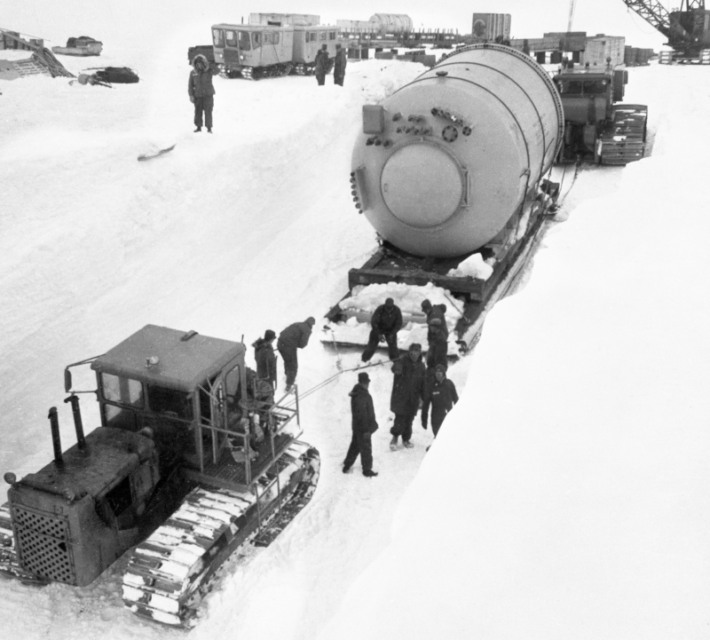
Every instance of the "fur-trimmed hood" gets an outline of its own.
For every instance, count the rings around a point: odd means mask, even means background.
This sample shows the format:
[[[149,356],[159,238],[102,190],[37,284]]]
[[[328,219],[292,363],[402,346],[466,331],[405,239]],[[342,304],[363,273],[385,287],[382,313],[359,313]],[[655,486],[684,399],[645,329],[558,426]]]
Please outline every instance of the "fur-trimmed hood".
[[[204,64],[205,69],[209,69],[210,65],[210,64],[206,57],[202,54],[198,54],[193,58],[192,63],[193,68],[197,62],[200,61]]]

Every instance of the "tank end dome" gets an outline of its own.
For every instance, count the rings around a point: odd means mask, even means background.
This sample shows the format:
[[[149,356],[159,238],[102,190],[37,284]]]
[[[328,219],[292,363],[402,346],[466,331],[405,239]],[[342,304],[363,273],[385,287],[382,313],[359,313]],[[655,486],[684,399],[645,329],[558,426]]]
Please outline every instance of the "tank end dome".
[[[456,213],[464,196],[464,174],[457,160],[439,146],[434,144],[421,143],[406,145],[395,151],[383,167],[381,178],[382,197],[390,212],[403,223],[416,227],[434,227],[443,223]]]

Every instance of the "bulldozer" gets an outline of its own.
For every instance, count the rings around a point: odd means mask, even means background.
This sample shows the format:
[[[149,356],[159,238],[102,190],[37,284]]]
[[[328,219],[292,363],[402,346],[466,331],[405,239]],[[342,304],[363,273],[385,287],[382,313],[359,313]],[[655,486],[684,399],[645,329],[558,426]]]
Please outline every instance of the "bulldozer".
[[[199,603],[217,569],[238,549],[247,544],[267,546],[311,499],[319,476],[319,453],[301,440],[297,388],[276,402],[273,388],[246,366],[244,344],[148,324],[104,354],[66,366],[64,383],[74,420],[76,444],[62,451],[57,407],[48,411],[55,458],[40,470],[19,479],[10,471],[3,476],[9,486],[7,502],[0,507],[0,572],[33,584],[56,582],[82,587],[90,584],[125,553],[130,554],[122,580],[122,600],[134,613],[169,625],[192,627]],[[85,435],[79,402],[81,393],[96,394],[101,425]],[[73,388],[73,375],[80,366],[90,368],[83,375],[96,380],[96,389],[84,391]]]
[[[552,79],[562,99],[565,124],[564,141],[558,156],[558,162],[567,163],[587,159],[597,164],[622,165],[642,159],[645,154],[647,122],[647,106],[636,104],[618,104],[623,99],[628,77],[628,70],[611,68],[609,59],[605,69],[576,68],[565,65]]]

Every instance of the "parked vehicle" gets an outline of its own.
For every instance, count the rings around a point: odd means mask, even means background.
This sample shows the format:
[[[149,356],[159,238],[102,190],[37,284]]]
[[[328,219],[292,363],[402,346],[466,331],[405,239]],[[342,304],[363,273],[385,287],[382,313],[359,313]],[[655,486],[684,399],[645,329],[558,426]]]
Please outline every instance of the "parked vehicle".
[[[68,38],[66,46],[62,47],[56,46],[51,49],[53,53],[62,55],[83,56],[97,56],[101,54],[103,43],[91,37],[85,36],[79,37],[72,37]]]
[[[588,157],[598,164],[622,165],[643,158],[645,151],[647,120],[647,106],[635,104],[621,104],[628,79],[628,71],[624,69],[613,69],[608,65],[604,70],[592,70],[580,67],[563,69],[554,76],[553,80],[561,96],[564,112],[565,126],[564,143],[558,159],[563,162]]]
[[[254,80],[261,78],[283,76],[295,73],[301,75],[314,73],[316,52],[325,44],[331,59],[335,53],[335,45],[338,41],[338,29],[332,26],[294,25],[285,26],[219,24],[212,26],[214,57],[224,75],[228,77],[241,77]]]

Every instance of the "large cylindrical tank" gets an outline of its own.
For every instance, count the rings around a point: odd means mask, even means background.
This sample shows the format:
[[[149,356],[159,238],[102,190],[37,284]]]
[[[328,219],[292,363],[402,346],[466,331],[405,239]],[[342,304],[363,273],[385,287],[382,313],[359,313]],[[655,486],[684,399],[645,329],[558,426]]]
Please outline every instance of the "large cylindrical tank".
[[[352,160],[352,179],[356,204],[383,239],[414,255],[432,257],[452,257],[471,253],[496,237],[519,211],[557,155],[565,127],[561,99],[547,72],[527,55],[504,45],[482,44],[462,48],[377,105],[363,107],[363,129],[355,144]]]
[[[405,14],[399,14],[377,13],[370,18],[370,23],[376,28],[383,32],[397,33],[404,31],[413,31],[413,23],[410,17]]]

